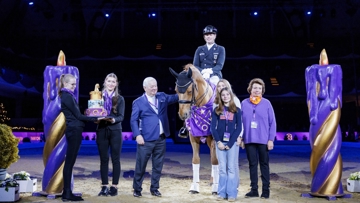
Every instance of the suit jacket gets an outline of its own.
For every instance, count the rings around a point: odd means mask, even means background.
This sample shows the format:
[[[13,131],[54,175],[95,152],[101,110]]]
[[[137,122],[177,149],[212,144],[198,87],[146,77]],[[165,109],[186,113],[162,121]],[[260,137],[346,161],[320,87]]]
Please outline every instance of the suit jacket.
[[[210,48],[212,49],[208,50],[207,45],[199,46],[196,51],[195,54],[193,61],[193,65],[199,69],[201,73],[201,71],[206,68],[212,68],[213,72],[214,73],[210,76],[217,75],[221,80],[222,76],[222,75],[221,71],[224,65],[226,53],[225,55],[225,48],[222,46],[216,44],[216,43]]]
[[[97,127],[98,130],[102,129],[107,127],[112,130],[122,130],[122,126],[121,124],[124,119],[125,103],[124,97],[120,95],[117,97],[112,97],[112,106],[111,111],[108,116],[113,117],[115,120],[115,122],[113,123],[106,121],[100,121],[100,122]],[[116,113],[115,114],[114,109],[116,109]]]
[[[169,95],[159,91],[156,95],[156,99],[158,100],[158,113],[152,108],[147,99],[145,94],[144,94],[133,101],[132,108],[130,123],[134,138],[139,135],[142,135],[145,141],[153,141],[159,139],[160,132],[159,119],[162,123],[163,129],[166,137],[170,136],[170,131],[168,119],[167,110],[168,105],[172,104],[178,101],[178,94]]]

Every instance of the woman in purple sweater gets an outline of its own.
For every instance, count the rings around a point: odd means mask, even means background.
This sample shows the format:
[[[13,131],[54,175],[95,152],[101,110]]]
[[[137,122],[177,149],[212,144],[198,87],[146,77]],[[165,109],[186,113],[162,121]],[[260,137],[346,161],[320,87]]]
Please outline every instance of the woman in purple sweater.
[[[245,197],[259,197],[258,190],[258,165],[260,161],[260,167],[262,183],[262,191],[261,198],[269,199],[270,193],[270,185],[269,154],[269,150],[272,150],[274,146],[273,142],[276,134],[276,122],[273,108],[269,100],[262,97],[265,91],[265,84],[262,79],[256,78],[251,80],[247,89],[250,94],[250,97],[242,101],[243,121],[244,130],[243,137],[243,141],[246,150],[250,173],[251,187],[251,191],[246,194]]]

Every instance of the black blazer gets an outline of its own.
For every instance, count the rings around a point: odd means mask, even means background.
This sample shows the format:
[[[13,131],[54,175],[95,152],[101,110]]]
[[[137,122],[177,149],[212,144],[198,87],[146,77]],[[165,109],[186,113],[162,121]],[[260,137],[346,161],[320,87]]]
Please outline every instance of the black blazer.
[[[61,111],[64,115],[66,120],[66,126],[69,127],[84,127],[85,125],[84,121],[95,121],[98,119],[96,118],[88,117],[82,114],[81,113],[78,104],[71,94],[67,92],[63,91],[61,93]]]
[[[106,121],[101,120],[97,127],[97,130],[100,130],[107,127],[112,130],[122,130],[122,126],[121,123],[124,119],[125,103],[123,96],[119,95],[116,97],[112,97],[112,108],[110,114],[107,116],[110,116],[114,118],[116,122],[113,123]]]

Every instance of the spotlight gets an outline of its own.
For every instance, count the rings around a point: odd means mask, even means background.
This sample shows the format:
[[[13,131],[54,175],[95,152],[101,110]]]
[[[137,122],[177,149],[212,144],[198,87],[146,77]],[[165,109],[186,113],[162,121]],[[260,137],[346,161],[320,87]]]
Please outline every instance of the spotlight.
[[[108,12],[107,14],[106,12],[105,17],[108,18],[109,16]]]
[[[156,17],[156,13],[149,13],[148,16],[149,18],[153,18]]]
[[[35,3],[33,2],[32,2],[27,3],[31,6]]]
[[[250,15],[253,16],[257,16],[259,13],[256,11],[252,12],[250,12]]]
[[[311,11],[307,11],[306,13],[307,15],[311,15]]]

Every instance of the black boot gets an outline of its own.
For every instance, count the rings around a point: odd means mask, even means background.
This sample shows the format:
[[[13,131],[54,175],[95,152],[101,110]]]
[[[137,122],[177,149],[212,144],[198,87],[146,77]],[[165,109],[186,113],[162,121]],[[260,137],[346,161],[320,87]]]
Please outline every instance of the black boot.
[[[251,189],[251,191],[247,193],[246,193],[245,197],[247,198],[250,197],[259,197],[258,190],[257,189],[255,190],[256,189]]]
[[[62,201],[64,202],[73,201],[84,201],[84,199],[82,197],[76,196],[72,193],[72,191],[68,189],[63,189],[62,197]]]
[[[268,199],[270,195],[270,191],[268,186],[267,188],[263,188],[262,191],[261,198],[264,199]]]

